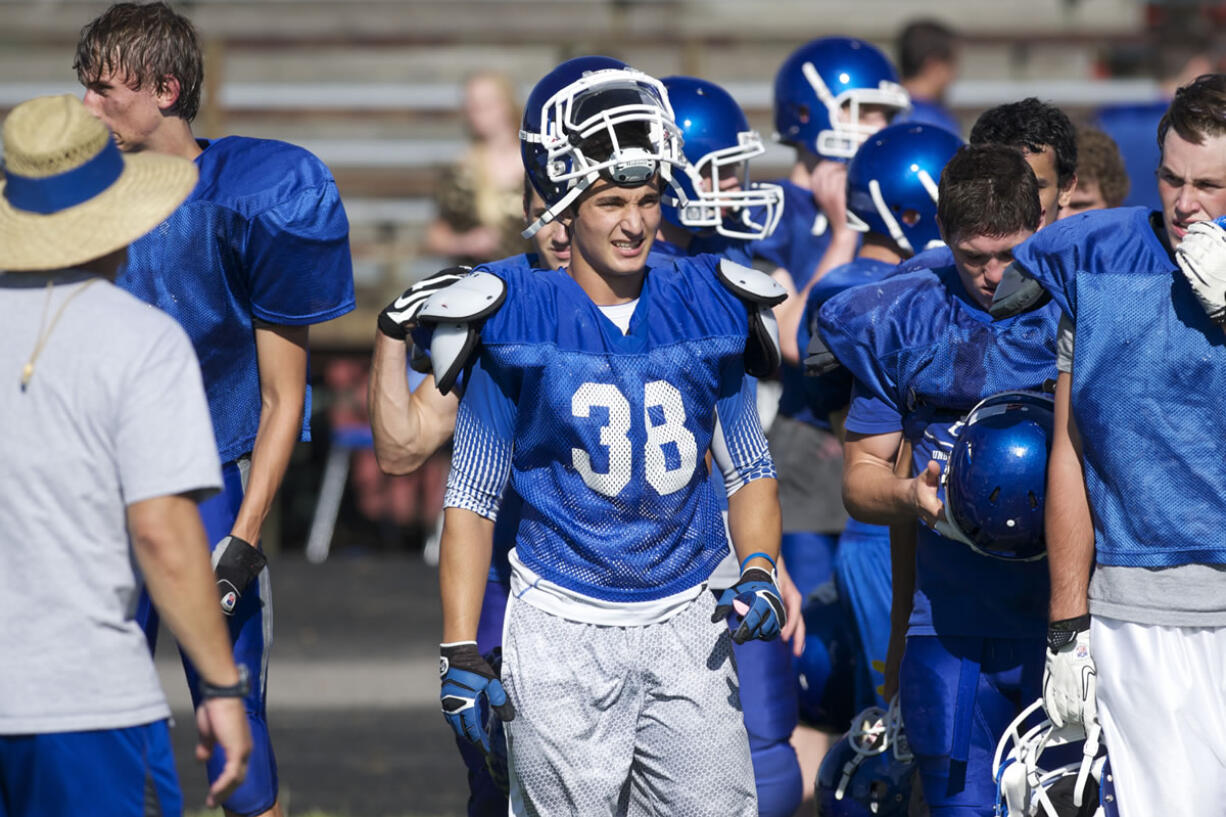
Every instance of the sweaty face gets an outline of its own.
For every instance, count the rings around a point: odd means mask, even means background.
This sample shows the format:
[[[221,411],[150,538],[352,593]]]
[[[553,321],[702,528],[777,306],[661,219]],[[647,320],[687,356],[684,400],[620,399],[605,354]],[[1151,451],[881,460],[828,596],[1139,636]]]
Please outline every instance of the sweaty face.
[[[571,229],[572,251],[579,258],[572,258],[572,262],[584,264],[604,279],[640,274],[644,267],[653,239],[661,220],[659,181],[657,177],[649,183],[635,187],[621,187],[604,180],[599,181],[584,195],[576,209]]]
[[[159,95],[149,82],[136,91],[130,87],[127,74],[123,72],[104,73],[87,84],[83,100],[84,106],[104,123],[114,134],[118,147],[125,152],[136,152],[148,148],[150,139],[162,125],[165,118],[161,109],[174,101],[165,99],[165,94]]]
[[[570,242],[564,222],[554,220],[541,228],[531,239],[535,251],[540,259],[541,267],[555,269],[568,266],[571,255]],[[531,198],[530,209],[525,215],[525,223],[530,224],[544,214],[546,207],[539,194],[534,191]]]
[[[991,236],[958,237],[950,246],[964,288],[969,296],[985,310],[991,305],[993,297],[1005,269],[1013,261],[1013,249],[1033,234],[1030,230],[1023,230],[1011,235],[1001,237]]]
[[[1226,214],[1226,135],[1205,137],[1200,145],[1186,141],[1172,129],[1167,134],[1163,143],[1162,160],[1158,170],[1158,192],[1162,202],[1165,230],[1172,249],[1178,246],[1190,225],[1197,221],[1210,220]]]
[[[1055,153],[1051,147],[1045,145],[1040,153],[1023,150],[1023,154],[1036,177],[1041,208],[1040,226],[1048,226],[1057,219],[1060,208],[1067,205],[1074,188],[1072,184],[1066,189],[1060,189]]]
[[[1101,209],[1105,209],[1109,206],[1102,195],[1100,187],[1097,181],[1079,177],[1076,185],[1072,192],[1067,205],[1060,208],[1057,218],[1061,219],[1078,213]]]

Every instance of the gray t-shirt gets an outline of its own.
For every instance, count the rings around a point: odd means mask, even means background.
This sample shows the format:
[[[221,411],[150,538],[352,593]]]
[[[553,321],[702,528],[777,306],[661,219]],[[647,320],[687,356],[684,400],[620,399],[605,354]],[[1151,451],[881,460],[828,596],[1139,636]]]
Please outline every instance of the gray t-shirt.
[[[1089,610],[1094,615],[1153,626],[1210,627],[1226,626],[1226,566],[1194,564],[1165,568],[1122,567],[1096,564],[1089,588]],[[1074,365],[1075,339],[1074,323],[1064,314],[1060,321],[1057,348],[1059,372],[1071,373]]]
[[[198,364],[187,336],[171,318],[105,282],[77,273],[59,274],[48,301],[47,275],[0,273],[0,551],[0,735],[131,727],[169,716],[144,636],[133,618],[139,582],[126,528],[126,505],[160,496],[187,493],[203,496],[220,488],[219,466]],[[42,333],[47,336],[27,388],[20,386],[21,373]],[[78,292],[48,334],[45,330],[71,293]]]

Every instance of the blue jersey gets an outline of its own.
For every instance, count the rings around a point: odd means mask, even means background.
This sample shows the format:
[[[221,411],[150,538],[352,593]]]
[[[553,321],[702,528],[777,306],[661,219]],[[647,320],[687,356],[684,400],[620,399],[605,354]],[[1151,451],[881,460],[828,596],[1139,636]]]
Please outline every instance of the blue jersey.
[[[1095,530],[1097,561],[1109,565],[1158,568],[1193,563],[1226,564],[1226,503],[1226,459],[1218,442],[1226,422],[1226,343],[1221,329],[1207,317],[1158,233],[1161,218],[1141,207],[1087,213],[1057,222],[1015,250],[1016,261],[1052,294],[1054,301],[1072,318],[1076,330],[1071,395],[1072,411],[1083,442],[1084,471]]]
[[[1097,113],[1094,124],[1114,140],[1118,147],[1131,185],[1123,206],[1141,206],[1151,209],[1161,209],[1161,203],[1154,181],[1161,157],[1157,136],[1159,122],[1169,107],[1169,100],[1156,100],[1148,103],[1115,105],[1102,108]]]
[[[935,125],[955,134],[960,134],[960,125],[946,107],[937,101],[919,99],[912,97],[910,109],[900,114],[892,120],[892,124],[911,123]]]
[[[858,258],[847,264],[832,269],[810,289],[798,334],[798,342],[802,355],[808,347],[819,308],[836,294],[852,287],[875,282],[885,277],[895,269],[895,265],[871,259]],[[807,416],[821,421],[823,428],[829,428],[829,416],[849,405],[853,379],[849,370],[841,366],[834,370],[818,377],[804,376],[803,387],[808,410]]]
[[[913,465],[916,474],[935,458],[944,469],[960,418],[982,398],[1007,389],[1037,390],[1056,374],[1056,332],[1060,309],[1054,304],[1012,319],[995,321],[966,294],[955,266],[890,276],[874,285],[852,288],[832,298],[819,310],[819,329],[831,352],[857,379],[846,427],[851,432],[868,435],[900,432],[913,444]],[[1043,562],[1021,564],[988,558],[921,525],[918,540],[916,593],[909,631],[912,635],[950,635],[1012,637],[1041,635],[1046,625],[1047,567]]]
[[[953,266],[955,262],[951,250],[946,245],[940,245],[923,251],[901,262],[895,269],[897,274],[903,274],[928,269],[936,269]]]
[[[116,280],[118,286],[173,316],[189,334],[199,360],[221,461],[229,461],[252,450],[260,418],[261,400],[254,331],[257,321],[283,325],[306,325],[326,321],[351,311],[355,306],[347,219],[331,174],[315,156],[300,148],[281,142],[229,136],[215,141],[199,141],[204,150],[196,160],[200,181],[186,201],[158,227],[129,246],[127,260]],[[308,389],[301,439],[309,440],[310,394]]]
[[[523,502],[516,544],[517,560],[540,577],[581,597],[616,603],[657,600],[703,584],[728,551],[724,523],[703,457],[718,434],[741,481],[775,476],[757,417],[752,390],[745,387],[743,356],[748,329],[747,307],[716,278],[717,257],[678,260],[668,268],[649,268],[627,335],[623,335],[568,275],[559,271],[497,271],[507,284],[506,302],[483,324],[479,365],[474,369],[457,418],[453,464],[446,503],[493,518],[507,477]]]

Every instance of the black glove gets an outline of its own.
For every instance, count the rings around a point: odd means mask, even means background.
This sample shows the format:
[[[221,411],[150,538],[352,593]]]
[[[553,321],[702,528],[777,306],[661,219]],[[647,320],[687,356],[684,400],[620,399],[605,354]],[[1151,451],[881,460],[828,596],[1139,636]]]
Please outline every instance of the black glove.
[[[219,554],[214,567],[222,612],[228,616],[233,614],[249,584],[256,579],[267,563],[265,555],[258,549],[240,538],[233,536],[227,536],[220,542],[215,550]]]
[[[378,317],[378,328],[385,335],[396,340],[405,340],[421,309],[429,298],[437,291],[443,289],[460,280],[471,272],[471,267],[457,266],[442,270],[415,283],[381,311]]]

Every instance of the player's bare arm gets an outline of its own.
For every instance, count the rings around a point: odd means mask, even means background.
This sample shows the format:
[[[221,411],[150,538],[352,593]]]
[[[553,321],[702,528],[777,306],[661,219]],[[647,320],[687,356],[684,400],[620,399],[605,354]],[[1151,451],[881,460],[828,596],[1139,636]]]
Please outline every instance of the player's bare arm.
[[[171,494],[134,503],[127,507],[127,519],[134,553],[152,599],[162,617],[205,681],[216,686],[232,686],[240,681],[228,635],[217,603],[205,532],[193,498]],[[201,735],[196,758],[204,761],[219,742],[227,757],[225,772],[209,787],[208,804],[212,807],[226,798],[244,780],[252,741],[241,697],[221,697],[204,700],[196,716]]]
[[[415,391],[409,391],[406,373],[407,344],[376,331],[369,389],[369,404],[375,454],[381,469],[387,474],[408,474],[416,470],[450,438],[454,429],[460,397],[453,392],[443,396],[435,386],[433,375],[429,375]]]
[[[924,472],[913,478],[903,478],[895,474],[896,457],[902,440],[901,431],[867,436],[848,431],[844,452],[843,497],[848,512],[858,520],[872,524],[889,525],[918,518],[928,524],[934,524],[940,516],[943,505],[937,497],[940,469],[936,462],[930,462]]]
[[[1079,431],[1070,410],[1071,375],[1062,371],[1058,377],[1055,398],[1053,442],[1048,467],[1048,486],[1045,513],[1045,527],[1051,584],[1050,617],[1053,622],[1079,617],[1087,613],[1087,597],[1090,574],[1095,552],[1094,533],[1084,479]]]
[[[439,576],[443,615],[443,643],[475,641],[483,596],[486,585],[492,551],[494,525],[493,521],[464,508],[447,507],[445,513],[439,560]]]
[[[251,465],[246,492],[232,530],[232,535],[254,545],[258,542],[262,526],[282,481],[294,446],[300,433],[306,386],[308,327],[258,324],[255,331],[261,399],[261,411],[257,434],[251,456]]]
[[[896,523],[890,527],[890,562],[892,582],[892,591],[890,617],[890,634],[884,674],[883,697],[890,701],[898,691],[898,682],[908,625],[913,607],[916,578],[917,527],[912,523]],[[910,478],[912,449],[911,443],[904,440],[897,455],[895,474],[898,478],[905,479]]]

